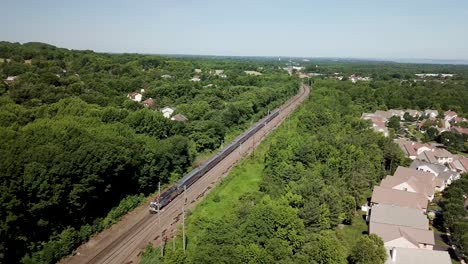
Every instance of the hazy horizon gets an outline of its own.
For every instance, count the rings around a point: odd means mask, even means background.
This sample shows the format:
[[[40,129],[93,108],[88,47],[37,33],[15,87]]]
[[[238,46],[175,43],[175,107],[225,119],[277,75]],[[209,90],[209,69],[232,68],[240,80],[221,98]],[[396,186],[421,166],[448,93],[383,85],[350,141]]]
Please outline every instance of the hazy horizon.
[[[273,4],[268,1],[210,1],[196,2],[182,1],[172,2],[141,0],[137,2],[127,0],[94,2],[87,0],[78,2],[17,0],[4,3],[6,12],[0,17],[0,23],[10,26],[0,28],[0,40],[15,42],[43,42],[69,49],[89,49],[99,52],[180,55],[284,57],[331,58],[402,61],[403,60],[451,61],[468,62],[468,36],[465,32],[468,25],[468,2],[458,1],[447,1],[443,5],[435,1],[414,1],[407,3],[403,1],[381,2],[366,0],[352,2],[346,1],[278,1]]]

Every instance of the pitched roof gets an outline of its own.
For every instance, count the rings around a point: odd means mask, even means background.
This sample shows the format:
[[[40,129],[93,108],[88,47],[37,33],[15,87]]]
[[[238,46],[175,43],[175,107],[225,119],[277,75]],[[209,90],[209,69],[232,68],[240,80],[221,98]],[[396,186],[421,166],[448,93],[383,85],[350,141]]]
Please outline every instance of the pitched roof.
[[[423,166],[426,166],[432,170],[438,175],[435,176],[437,176],[441,173],[448,170],[449,169],[445,166],[440,164],[436,164],[421,160],[417,160],[417,159],[411,163],[410,168],[415,169],[417,169]]]
[[[409,241],[418,248],[418,243],[430,245],[435,245],[435,240],[433,231],[401,226],[379,223],[371,222],[369,225],[369,233],[373,233],[381,237],[384,243],[394,240],[398,238],[403,237]]]
[[[468,172],[468,158],[464,157],[454,160],[451,164],[450,162],[450,166],[458,171],[464,172]]]
[[[395,172],[393,176],[388,176],[384,178],[381,182],[380,186],[382,187],[393,188],[403,183],[406,183],[413,188],[415,192],[423,194],[430,198],[434,193],[434,189],[436,185],[435,180],[436,177],[432,174],[428,172],[424,172],[413,169],[403,167],[399,166]]]
[[[371,199],[371,203],[376,203],[381,204],[392,205],[410,208],[423,210],[427,209],[428,200],[423,194],[410,192],[377,186],[375,186],[372,195]]]
[[[149,98],[147,99],[142,102],[144,106],[149,107],[153,106],[154,104],[154,100],[151,98]]]
[[[187,119],[184,115],[180,114],[178,114],[174,116],[170,119],[172,120],[182,122],[188,121],[188,117]]]
[[[417,159],[425,161],[432,163],[438,163],[438,161],[436,157],[435,157],[433,152],[431,151],[423,151],[422,153],[417,156]]]
[[[452,117],[457,115],[457,113],[453,111],[449,110],[450,111],[447,111],[443,114],[446,116],[451,116]]]
[[[429,226],[427,218],[421,210],[390,205],[380,204],[372,206],[370,214],[370,223],[377,223],[408,227],[425,230],[428,230]]]
[[[415,264],[452,264],[450,257],[447,251],[440,251],[423,249],[401,248],[394,248],[386,247],[388,257],[385,264],[410,264],[408,263]],[[393,261],[392,257],[392,251],[395,250],[395,257]]]
[[[447,150],[443,148],[437,148],[433,150],[433,153],[436,158],[442,158],[453,157],[453,154],[451,153]]]

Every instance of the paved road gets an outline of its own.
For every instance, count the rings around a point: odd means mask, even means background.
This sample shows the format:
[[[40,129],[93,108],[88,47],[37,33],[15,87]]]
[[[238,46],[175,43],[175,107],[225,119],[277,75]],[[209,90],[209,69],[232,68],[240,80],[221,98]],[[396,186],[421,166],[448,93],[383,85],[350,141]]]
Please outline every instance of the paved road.
[[[181,219],[183,205],[187,209],[193,209],[213,187],[219,180],[226,176],[230,169],[242,158],[250,153],[265,137],[269,133],[273,130],[293,111],[307,98],[310,92],[310,87],[302,85],[298,94],[290,99],[280,107],[280,114],[224,159],[217,165],[203,176],[186,191],[186,200],[183,194],[173,200],[170,204],[165,207],[159,215],[153,215],[148,212],[148,203],[139,207],[127,215],[118,223],[113,226],[109,229],[104,231],[81,246],[75,251],[75,255],[68,257],[59,263],[73,264],[90,263],[137,263],[142,252],[148,244],[159,245],[174,234],[178,224]]]

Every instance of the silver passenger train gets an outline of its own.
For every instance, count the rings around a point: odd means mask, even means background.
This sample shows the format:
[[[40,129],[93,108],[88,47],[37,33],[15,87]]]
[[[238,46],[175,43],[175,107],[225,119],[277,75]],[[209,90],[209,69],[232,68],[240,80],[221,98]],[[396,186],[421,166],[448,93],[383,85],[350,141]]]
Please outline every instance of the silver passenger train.
[[[256,123],[256,125],[239,136],[222,150],[207,161],[202,165],[188,173],[175,184],[164,191],[150,203],[149,209],[150,213],[156,213],[163,208],[184,191],[184,188],[188,188],[206,173],[219,163],[222,160],[230,154],[238,147],[272,120],[279,114],[280,110],[276,109],[268,115]]]

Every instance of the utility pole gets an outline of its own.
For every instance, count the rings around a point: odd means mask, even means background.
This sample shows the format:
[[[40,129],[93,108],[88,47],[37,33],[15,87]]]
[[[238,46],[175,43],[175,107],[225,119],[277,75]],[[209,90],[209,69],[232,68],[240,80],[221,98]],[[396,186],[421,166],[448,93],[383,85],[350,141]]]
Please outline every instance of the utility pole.
[[[183,226],[183,247],[184,255],[186,250],[185,239],[185,211],[186,195],[186,185],[184,185],[184,198],[182,210],[183,216],[182,222]]]
[[[163,241],[162,233],[162,229],[160,221],[160,213],[161,215],[160,208],[160,202],[161,188],[161,184],[162,183],[158,182],[158,199],[157,203],[158,209],[157,208],[158,218],[158,226],[161,232],[160,238],[161,236],[161,241]],[[164,256],[163,244],[162,246],[161,244],[161,256]]]

